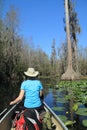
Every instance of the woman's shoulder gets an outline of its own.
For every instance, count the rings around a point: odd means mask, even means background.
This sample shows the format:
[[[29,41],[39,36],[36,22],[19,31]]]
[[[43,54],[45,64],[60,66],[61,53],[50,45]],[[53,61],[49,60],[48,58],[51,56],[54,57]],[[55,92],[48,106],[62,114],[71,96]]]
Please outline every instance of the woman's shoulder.
[[[23,84],[27,84],[25,83],[29,82],[29,80],[25,80],[21,83]]]
[[[25,80],[21,83],[24,84],[36,82],[37,83],[41,83],[41,81],[37,79],[33,80]]]

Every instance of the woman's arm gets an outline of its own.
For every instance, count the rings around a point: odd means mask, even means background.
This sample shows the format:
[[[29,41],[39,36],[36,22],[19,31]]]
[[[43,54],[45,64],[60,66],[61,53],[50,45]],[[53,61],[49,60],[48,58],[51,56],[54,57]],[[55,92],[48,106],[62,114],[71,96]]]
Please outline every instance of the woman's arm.
[[[44,96],[43,95],[43,90],[40,90],[40,97]]]
[[[40,97],[43,101],[44,97],[43,90],[40,90]]]
[[[23,99],[24,95],[24,90],[20,90],[19,96],[14,100],[10,102],[10,105],[16,104],[17,103]]]

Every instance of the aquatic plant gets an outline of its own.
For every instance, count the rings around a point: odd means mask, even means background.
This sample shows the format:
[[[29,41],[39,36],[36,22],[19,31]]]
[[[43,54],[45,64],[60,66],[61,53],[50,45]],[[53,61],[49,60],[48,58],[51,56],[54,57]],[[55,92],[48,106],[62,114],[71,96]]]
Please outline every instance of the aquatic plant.
[[[83,120],[82,123],[86,128],[87,126],[87,120]]]

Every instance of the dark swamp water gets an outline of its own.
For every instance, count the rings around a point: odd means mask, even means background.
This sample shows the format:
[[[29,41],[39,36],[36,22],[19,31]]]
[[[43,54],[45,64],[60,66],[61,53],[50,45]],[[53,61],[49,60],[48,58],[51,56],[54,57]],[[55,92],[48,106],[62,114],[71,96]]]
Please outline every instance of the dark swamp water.
[[[64,116],[69,120],[74,119],[72,120],[76,120],[76,123],[71,127],[72,126],[68,126],[68,129],[71,130],[87,130],[87,127],[85,127],[82,125],[82,121],[85,119],[87,119],[87,116],[81,116],[77,115],[71,111],[71,107],[70,109],[71,103],[69,101],[67,102],[63,99],[65,99],[65,95],[68,93],[64,91],[59,91],[59,89],[47,89],[43,92],[45,92],[45,95],[44,100],[52,109],[58,116]],[[4,91],[4,93],[0,93],[0,113],[7,107],[9,106],[9,102],[17,96],[19,91],[19,87],[18,89],[14,87],[10,87],[10,90],[9,87],[7,87]],[[82,105],[79,107],[83,108],[87,108],[86,106]]]
[[[74,126],[67,126],[69,130],[87,130],[87,127],[84,127],[82,123],[82,122],[85,118],[87,121],[87,116],[81,116],[77,115],[73,112],[72,112],[70,107],[71,105],[72,104],[68,101],[67,103],[64,99],[65,99],[65,95],[68,94],[64,91],[63,93],[63,91],[59,91],[59,89],[54,90],[56,89],[50,89],[49,88],[48,93],[45,97],[45,99],[44,99],[46,103],[50,106],[57,115],[61,117],[62,116],[68,117],[66,118],[69,120],[71,120],[72,119],[76,121],[77,122],[72,125]],[[80,105],[80,108],[87,108],[86,106],[82,105]],[[61,109],[56,109],[59,108]]]

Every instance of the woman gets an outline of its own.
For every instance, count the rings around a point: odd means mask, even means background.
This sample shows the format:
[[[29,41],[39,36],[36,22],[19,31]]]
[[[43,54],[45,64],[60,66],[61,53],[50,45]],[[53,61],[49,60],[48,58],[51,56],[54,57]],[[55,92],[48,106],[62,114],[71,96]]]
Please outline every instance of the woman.
[[[27,68],[29,69],[25,72],[24,73],[27,79],[26,80],[22,82],[19,95],[16,99],[10,102],[10,106],[11,105],[15,104],[23,99],[24,96],[24,108],[28,108],[26,109],[31,110],[35,109],[39,112],[43,111],[44,109],[40,96],[41,98],[43,95],[43,87],[40,81],[36,79],[39,74],[39,72],[34,70],[34,68]],[[27,116],[32,117],[32,113],[30,112],[28,110],[28,113],[26,111],[25,116]],[[30,113],[30,116],[29,114]]]

